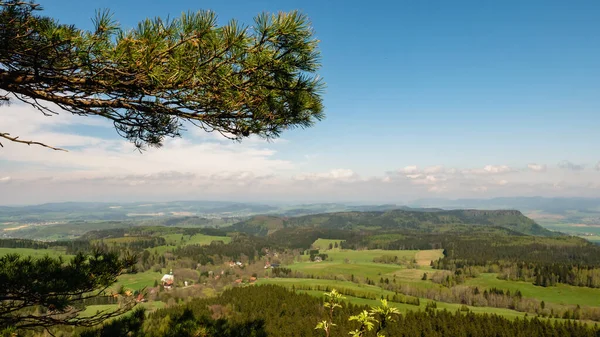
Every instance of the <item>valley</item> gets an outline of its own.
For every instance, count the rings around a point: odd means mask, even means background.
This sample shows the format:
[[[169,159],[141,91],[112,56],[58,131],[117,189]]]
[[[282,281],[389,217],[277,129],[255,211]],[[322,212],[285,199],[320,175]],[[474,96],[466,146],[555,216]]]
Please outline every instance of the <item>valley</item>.
[[[122,301],[135,299],[148,317],[144,326],[155,324],[153,318],[191,306],[198,301],[217,301],[234,289],[281,287],[299,295],[306,294],[323,301],[323,294],[335,289],[344,296],[349,306],[376,306],[381,298],[405,315],[414,312],[458,312],[462,314],[496,315],[510,321],[535,317],[539,322],[559,323],[574,322],[592,327],[600,320],[600,247],[583,239],[546,229],[518,211],[411,209],[349,211],[294,216],[268,215],[241,216],[235,221],[231,218],[199,221],[196,225],[187,217],[184,222],[171,218],[149,223],[147,219],[126,222],[112,221],[93,230],[83,226],[72,239],[51,240],[52,234],[41,241],[12,238],[0,239],[1,254],[19,254],[36,259],[59,256],[67,261],[79,253],[89,253],[97,249],[122,255],[135,254],[135,268],[121,275],[106,292],[109,296],[86,305],[81,315],[90,315],[117,309]],[[25,229],[28,236],[46,235],[51,225]],[[164,282],[165,275],[172,275],[174,282],[167,286]],[[78,333],[65,327],[57,331]]]

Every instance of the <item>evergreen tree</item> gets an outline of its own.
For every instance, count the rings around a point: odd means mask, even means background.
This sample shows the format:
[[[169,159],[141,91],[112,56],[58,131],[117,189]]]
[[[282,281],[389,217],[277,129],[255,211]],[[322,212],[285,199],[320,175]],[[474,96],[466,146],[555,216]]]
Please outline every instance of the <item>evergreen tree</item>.
[[[0,90],[5,92],[0,98],[0,103],[15,98],[33,106],[48,115],[59,112],[50,103],[78,116],[96,116],[111,120],[119,134],[133,142],[138,148],[161,145],[165,137],[179,136],[185,121],[206,131],[216,131],[236,141],[254,134],[268,138],[278,137],[283,130],[294,127],[309,127],[324,116],[321,94],[323,83],[315,73],[320,68],[318,45],[307,17],[295,11],[274,15],[262,14],[256,17],[254,27],[245,27],[234,21],[219,28],[214,11],[187,12],[174,19],[147,19],[131,30],[123,30],[108,11],[101,11],[94,20],[95,26],[92,31],[85,31],[39,14],[42,8],[37,4],[19,0],[0,0]],[[39,142],[23,140],[3,130],[0,137],[14,142],[39,145],[59,149]]]
[[[10,254],[0,257],[0,332],[3,328],[14,327],[18,329],[47,328],[57,325],[92,326],[128,311],[136,304],[133,298],[127,299],[118,309],[84,317],[78,316],[84,309],[84,302],[103,297],[110,297],[114,295],[106,293],[107,288],[115,283],[118,276],[135,264],[137,258],[133,256],[122,259],[116,254],[98,252],[87,256],[79,254],[67,263],[61,258],[44,257],[37,259]]]

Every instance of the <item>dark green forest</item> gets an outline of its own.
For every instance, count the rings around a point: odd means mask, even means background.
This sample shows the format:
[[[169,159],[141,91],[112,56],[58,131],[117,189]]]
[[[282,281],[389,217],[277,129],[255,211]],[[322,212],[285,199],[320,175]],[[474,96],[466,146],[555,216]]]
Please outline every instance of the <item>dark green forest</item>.
[[[298,294],[278,286],[255,286],[228,290],[216,298],[199,300],[194,300],[187,304],[171,309],[159,310],[149,315],[142,324],[136,326],[137,331],[131,336],[220,336],[224,337],[255,336],[319,337],[324,335],[322,331],[315,330],[314,326],[328,315],[321,300],[305,294]],[[598,328],[571,321],[551,323],[534,318],[510,320],[496,315],[484,315],[462,312],[425,310],[411,312],[399,316],[395,322],[391,322],[381,331],[387,336],[423,337],[494,336],[528,337],[547,336],[600,336]],[[334,315],[334,326],[331,336],[347,336],[349,331],[358,328],[357,323],[349,321],[348,317],[370,308],[343,303],[341,308],[337,309]],[[99,330],[86,332],[81,336],[112,336],[121,322],[115,322],[112,326]],[[124,324],[131,325],[128,320]]]

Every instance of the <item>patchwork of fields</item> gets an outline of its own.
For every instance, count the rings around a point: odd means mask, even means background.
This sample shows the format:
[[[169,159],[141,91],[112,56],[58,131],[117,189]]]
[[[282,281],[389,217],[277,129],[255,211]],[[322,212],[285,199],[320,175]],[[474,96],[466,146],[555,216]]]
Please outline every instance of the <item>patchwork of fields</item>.
[[[318,239],[313,243],[313,249],[319,249],[319,254],[326,254],[326,260],[319,262],[311,262],[308,254],[301,255],[292,263],[280,266],[290,270],[296,277],[272,277],[271,270],[264,270],[255,284],[274,284],[318,297],[323,296],[324,292],[335,288],[345,294],[346,300],[355,304],[377,305],[380,298],[389,298],[391,304],[402,312],[413,310],[422,310],[434,302],[438,310],[444,309],[470,311],[474,313],[494,313],[509,318],[526,317],[526,312],[494,307],[468,306],[457,303],[446,303],[425,298],[412,296],[385,289],[388,284],[409,286],[420,291],[448,291],[443,285],[431,281],[431,276],[441,272],[429,266],[431,262],[443,257],[442,250],[346,250],[339,248],[342,240]],[[481,292],[495,288],[514,293],[519,291],[524,298],[534,298],[549,304],[596,307],[600,307],[600,289],[559,284],[553,287],[536,286],[529,282],[510,281],[498,279],[497,274],[483,273],[465,281],[464,287],[477,287]],[[207,245],[214,241],[230,242],[232,238],[225,236],[167,234],[162,236],[168,244],[146,249],[152,254],[163,254],[185,245]],[[135,291],[155,286],[168,268],[121,275],[113,289],[121,287]],[[54,257],[63,255],[66,259],[71,258],[61,250],[49,249],[0,248],[0,254],[17,253],[38,258],[47,255]],[[102,240],[106,244],[117,244],[135,241],[140,238],[133,236],[107,239]],[[85,315],[90,315],[96,312],[114,307],[114,305],[95,305],[86,307]],[[158,301],[151,301],[143,305],[151,310],[163,307],[165,303]],[[216,295],[214,291],[204,293]],[[428,274],[430,278],[425,278],[423,274]]]
[[[275,284],[290,288],[316,296],[322,296],[325,291],[335,288],[344,293],[351,293],[355,296],[346,295],[348,301],[357,304],[377,305],[377,298],[391,298],[395,295],[400,298],[411,298],[384,289],[383,285],[379,283],[382,278],[394,283],[403,284],[425,291],[429,289],[443,289],[442,285],[422,279],[424,273],[431,275],[440,271],[430,268],[430,261],[442,258],[442,250],[343,250],[338,248],[328,249],[330,243],[340,242],[337,240],[327,240],[319,239],[313,244],[313,248],[320,248],[320,252],[329,256],[324,262],[311,262],[306,255],[302,260],[285,267],[311,278],[272,278],[259,280],[258,284]],[[498,279],[497,274],[485,273],[466,280],[464,286],[478,287],[481,292],[495,288],[513,292],[520,291],[525,298],[534,298],[544,302],[565,305],[577,305],[593,307],[600,307],[600,289],[595,288],[579,287],[562,284],[552,287],[536,286],[529,282],[510,281]],[[510,318],[525,317],[527,313],[503,308],[466,306],[455,303],[447,303],[436,301],[437,309],[457,310],[466,308],[473,313],[495,313]],[[416,305],[392,301],[392,305],[403,311],[424,309],[431,300],[420,298],[420,304]],[[417,263],[409,268],[401,264],[386,264],[374,262],[374,260],[383,256],[397,256],[400,262],[412,261]],[[376,282],[372,285],[354,282],[353,278],[368,278]]]

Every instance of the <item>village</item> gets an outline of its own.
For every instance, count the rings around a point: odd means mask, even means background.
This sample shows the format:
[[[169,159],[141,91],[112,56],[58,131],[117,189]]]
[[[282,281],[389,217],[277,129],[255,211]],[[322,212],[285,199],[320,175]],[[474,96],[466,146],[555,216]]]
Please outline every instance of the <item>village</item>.
[[[231,286],[247,286],[256,283],[260,277],[267,279],[288,274],[292,271],[282,267],[282,261],[287,261],[286,265],[291,264],[299,258],[297,252],[291,253],[268,252],[260,261],[251,262],[244,258],[240,260],[231,260],[218,266],[206,265],[196,265],[196,271],[186,268],[170,268],[167,273],[162,274],[160,281],[155,281],[154,287],[149,287],[141,291],[130,294],[136,297],[137,302],[146,302],[150,300],[159,300],[168,304],[174,302],[178,303],[190,296],[202,297],[211,295]],[[318,250],[311,250],[306,252],[311,262],[318,263],[327,258],[327,254],[318,254]]]

